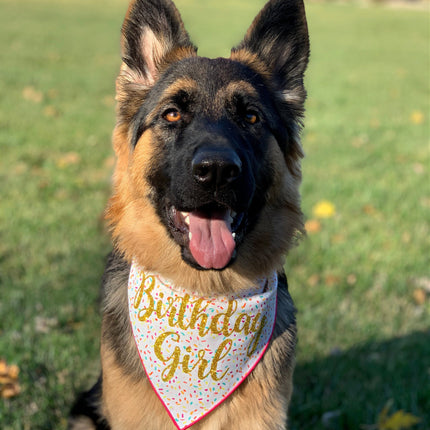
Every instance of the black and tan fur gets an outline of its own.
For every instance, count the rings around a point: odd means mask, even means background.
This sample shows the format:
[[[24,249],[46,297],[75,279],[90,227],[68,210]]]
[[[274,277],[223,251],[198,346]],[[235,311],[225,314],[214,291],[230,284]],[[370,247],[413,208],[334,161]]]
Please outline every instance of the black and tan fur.
[[[233,49],[229,59],[209,59],[199,57],[185,30],[178,12],[170,0],[135,0],[130,5],[122,29],[122,64],[117,83],[117,124],[114,131],[113,144],[117,157],[112,196],[107,207],[107,219],[112,231],[114,250],[108,260],[103,280],[103,315],[101,348],[102,374],[97,384],[79,399],[72,411],[69,429],[169,430],[175,427],[147,380],[137,352],[128,318],[127,283],[131,259],[135,258],[147,270],[161,274],[175,283],[205,295],[241,292],[257,279],[279,271],[278,310],[274,333],[269,348],[256,368],[231,397],[192,428],[210,430],[233,429],[262,430],[286,429],[287,409],[291,395],[296,335],[294,308],[283,272],[284,257],[303,227],[299,191],[302,151],[299,137],[305,97],[303,78],[309,55],[309,45],[303,0],[270,0],[255,19],[241,43]],[[233,211],[241,216],[236,225],[235,250],[225,267],[202,267],[190,252],[187,231],[178,213],[197,210],[210,218],[212,212]],[[201,157],[211,170],[195,170]],[[172,111],[176,121],[169,121]]]

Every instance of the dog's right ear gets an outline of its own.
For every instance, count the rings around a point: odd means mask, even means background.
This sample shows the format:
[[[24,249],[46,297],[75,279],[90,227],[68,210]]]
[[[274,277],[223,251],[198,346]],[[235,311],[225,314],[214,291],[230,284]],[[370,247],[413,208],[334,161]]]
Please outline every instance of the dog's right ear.
[[[303,0],[269,0],[253,22],[242,42],[232,50],[232,59],[252,64],[256,58],[268,73],[285,101],[292,104],[297,110],[301,110],[305,99],[305,92],[303,84],[303,79],[309,56],[309,39],[305,12]]]
[[[171,62],[187,57],[195,55],[197,50],[190,40],[178,11],[171,0],[133,0],[129,7],[122,28],[122,36],[121,43],[123,64],[122,64],[120,76],[130,83],[146,87],[151,87],[157,79],[161,69]]]

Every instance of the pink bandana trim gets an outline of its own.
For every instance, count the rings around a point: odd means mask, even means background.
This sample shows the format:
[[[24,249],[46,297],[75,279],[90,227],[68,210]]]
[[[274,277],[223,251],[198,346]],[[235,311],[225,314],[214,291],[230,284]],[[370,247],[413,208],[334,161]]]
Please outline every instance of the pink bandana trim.
[[[158,275],[147,273],[133,261],[130,272],[128,284],[129,313],[134,337],[143,366],[149,381],[176,426],[180,430],[185,430],[201,419],[218,406],[240,385],[255,367],[265,353],[273,331],[276,313],[277,277],[275,272],[268,280],[258,280],[253,290],[240,296],[224,296],[207,298],[195,295],[184,289],[175,287]]]

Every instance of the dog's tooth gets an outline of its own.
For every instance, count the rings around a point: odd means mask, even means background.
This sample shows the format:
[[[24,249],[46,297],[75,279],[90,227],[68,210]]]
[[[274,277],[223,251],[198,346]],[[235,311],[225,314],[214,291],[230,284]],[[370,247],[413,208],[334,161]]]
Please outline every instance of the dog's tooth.
[[[181,212],[181,215],[186,225],[189,226],[190,222],[189,216],[189,212]]]
[[[189,231],[188,236],[188,237],[191,242],[192,237],[192,233],[190,232]]]
[[[234,231],[232,234],[233,239],[235,239],[236,235],[236,234]]]

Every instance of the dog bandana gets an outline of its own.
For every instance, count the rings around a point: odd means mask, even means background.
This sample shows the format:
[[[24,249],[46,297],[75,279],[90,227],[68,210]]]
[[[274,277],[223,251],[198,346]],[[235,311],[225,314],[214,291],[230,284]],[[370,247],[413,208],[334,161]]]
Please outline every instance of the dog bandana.
[[[253,291],[234,297],[227,296],[208,298],[195,295],[184,289],[175,287],[158,275],[147,273],[133,261],[130,272],[128,285],[129,314],[136,345],[146,374],[153,388],[176,426],[180,430],[187,429],[201,419],[219,405],[241,384],[254,368],[262,357],[269,343],[273,330],[276,312],[277,278],[276,272],[268,279],[258,281]]]

